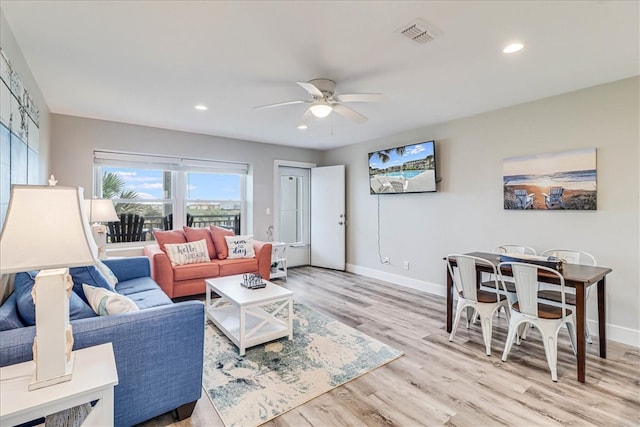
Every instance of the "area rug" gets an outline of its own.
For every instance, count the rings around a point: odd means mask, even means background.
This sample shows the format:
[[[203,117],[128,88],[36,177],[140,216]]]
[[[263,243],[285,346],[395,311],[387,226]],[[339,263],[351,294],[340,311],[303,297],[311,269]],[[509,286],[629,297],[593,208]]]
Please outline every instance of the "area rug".
[[[294,303],[294,339],[290,341],[285,338],[247,349],[245,356],[239,356],[237,347],[222,334],[209,320],[205,325],[205,338],[203,387],[226,426],[254,427],[270,420],[318,396],[401,356],[401,352],[370,337],[338,321],[332,319],[302,304]]]

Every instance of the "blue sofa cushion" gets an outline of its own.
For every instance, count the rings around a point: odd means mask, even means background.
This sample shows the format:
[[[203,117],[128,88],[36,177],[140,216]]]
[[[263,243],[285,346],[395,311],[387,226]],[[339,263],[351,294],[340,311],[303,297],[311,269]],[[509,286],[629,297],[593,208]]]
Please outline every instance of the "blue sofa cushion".
[[[14,291],[0,307],[0,331],[3,331],[23,327],[25,326],[21,320],[18,311],[16,300],[16,295]]]
[[[38,271],[33,271],[29,272],[16,273],[14,284],[14,291],[18,312],[23,321],[27,326],[31,326],[35,325],[35,305],[31,294]],[[75,292],[71,292],[69,303],[69,310],[70,320],[86,318],[91,317],[95,317],[96,315],[88,304],[83,301]]]
[[[108,280],[96,266],[83,266],[81,267],[77,267],[69,268],[69,272],[72,278],[74,284],[73,287],[73,291],[82,298],[85,303],[89,303],[84,293],[82,286],[83,283],[96,287],[101,287],[113,292],[115,290],[110,284]]]
[[[133,300],[140,309],[145,309],[164,305],[173,304],[171,300],[150,277],[143,277],[119,282],[116,288],[117,292],[128,297]]]

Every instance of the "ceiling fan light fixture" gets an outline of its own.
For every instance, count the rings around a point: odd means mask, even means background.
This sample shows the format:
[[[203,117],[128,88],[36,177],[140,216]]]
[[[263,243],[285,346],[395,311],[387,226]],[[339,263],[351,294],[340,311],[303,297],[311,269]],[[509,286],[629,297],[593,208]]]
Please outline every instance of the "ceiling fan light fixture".
[[[333,107],[323,100],[319,100],[310,105],[309,109],[314,116],[319,118],[323,118],[328,116],[333,111]]]

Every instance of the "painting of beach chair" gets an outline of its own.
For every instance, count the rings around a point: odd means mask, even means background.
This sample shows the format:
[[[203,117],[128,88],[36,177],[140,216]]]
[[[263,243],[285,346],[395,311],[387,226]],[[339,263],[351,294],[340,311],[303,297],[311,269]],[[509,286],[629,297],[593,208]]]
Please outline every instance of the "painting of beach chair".
[[[526,190],[522,189],[515,189],[514,192],[516,199],[516,209],[533,209],[533,204],[534,194],[532,193],[527,194]]]
[[[565,209],[563,198],[564,188],[562,187],[551,187],[549,194],[543,193],[541,194],[544,196],[545,202],[547,209]]]

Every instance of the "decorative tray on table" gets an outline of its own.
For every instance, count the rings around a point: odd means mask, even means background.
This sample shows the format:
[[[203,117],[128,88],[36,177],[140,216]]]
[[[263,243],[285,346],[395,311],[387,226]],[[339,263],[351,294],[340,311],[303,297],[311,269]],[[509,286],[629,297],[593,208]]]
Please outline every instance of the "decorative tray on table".
[[[562,270],[563,264],[563,260],[556,257],[550,256],[541,256],[518,253],[504,253],[499,255],[500,261],[503,262],[521,262],[533,264],[542,266],[550,268],[557,270]]]

